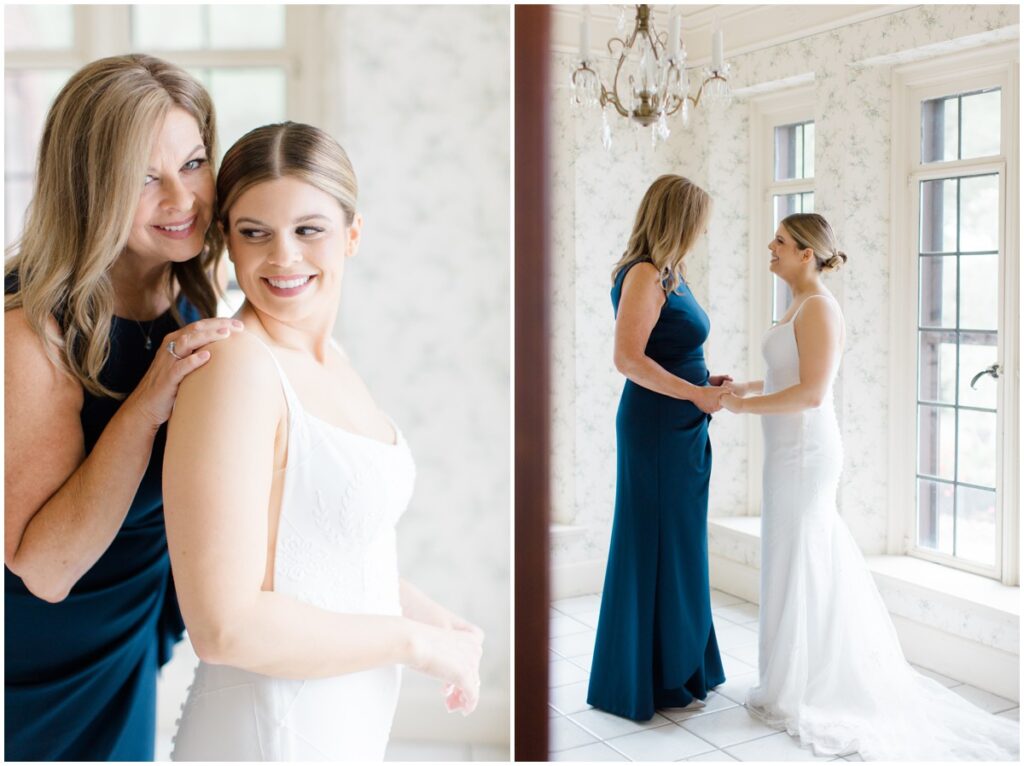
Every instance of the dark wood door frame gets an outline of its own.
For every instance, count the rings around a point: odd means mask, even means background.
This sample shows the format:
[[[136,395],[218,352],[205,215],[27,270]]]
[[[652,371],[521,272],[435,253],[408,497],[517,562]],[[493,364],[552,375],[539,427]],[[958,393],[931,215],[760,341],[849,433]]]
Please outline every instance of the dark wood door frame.
[[[549,557],[548,553],[550,424],[549,275],[549,105],[550,9],[547,5],[515,6],[515,230],[515,657],[514,758],[518,761],[546,761],[548,757],[548,683]]]

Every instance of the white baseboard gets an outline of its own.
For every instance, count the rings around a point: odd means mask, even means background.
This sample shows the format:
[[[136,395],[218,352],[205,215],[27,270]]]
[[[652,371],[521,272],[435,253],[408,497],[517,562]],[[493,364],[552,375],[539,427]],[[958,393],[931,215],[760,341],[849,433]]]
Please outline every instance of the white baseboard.
[[[1019,703],[1019,657],[1001,650],[959,637],[898,615],[891,615],[907,660],[913,663]]]
[[[709,552],[709,574],[711,587],[754,603],[759,603],[759,570],[742,563]]]
[[[602,590],[606,564],[605,559],[598,559],[559,565],[552,568],[551,599],[556,600],[597,593]]]

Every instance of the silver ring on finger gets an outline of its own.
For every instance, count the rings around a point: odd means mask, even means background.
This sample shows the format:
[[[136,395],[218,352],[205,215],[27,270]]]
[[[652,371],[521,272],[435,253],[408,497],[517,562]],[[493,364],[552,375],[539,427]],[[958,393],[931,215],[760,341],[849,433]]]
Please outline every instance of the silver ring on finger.
[[[171,340],[169,343],[167,349],[170,354],[178,360],[182,360],[186,357],[180,356],[175,352],[175,341]]]

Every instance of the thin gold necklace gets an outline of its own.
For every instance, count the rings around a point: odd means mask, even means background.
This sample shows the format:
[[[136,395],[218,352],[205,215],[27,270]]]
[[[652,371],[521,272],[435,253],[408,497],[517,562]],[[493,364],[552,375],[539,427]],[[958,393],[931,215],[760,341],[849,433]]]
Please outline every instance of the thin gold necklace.
[[[156,319],[155,318],[147,323],[147,329],[143,329],[142,323],[135,319],[133,320],[138,326],[145,339],[144,348],[148,351],[152,349],[152,343],[151,332]]]

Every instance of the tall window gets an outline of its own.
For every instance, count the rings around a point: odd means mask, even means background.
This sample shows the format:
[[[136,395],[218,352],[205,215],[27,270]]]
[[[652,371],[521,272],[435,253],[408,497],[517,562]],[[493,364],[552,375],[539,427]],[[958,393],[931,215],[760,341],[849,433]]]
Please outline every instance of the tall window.
[[[806,121],[793,124],[780,125],[773,127],[773,181],[770,191],[773,231],[782,219],[792,214],[813,212],[814,206],[813,180],[814,176],[814,121]],[[771,316],[773,322],[778,322],[790,306],[792,299],[791,291],[784,281],[772,274],[772,297]]]
[[[911,504],[903,535],[910,554],[1015,584],[1018,479],[1015,475],[1016,410],[1019,399],[1014,343],[1006,343],[1019,322],[1019,300],[1007,275],[1015,273],[1015,244],[1007,236],[1007,224],[1016,225],[1016,192],[1007,174],[1014,172],[1017,136],[1012,65],[996,61],[987,64],[909,67],[903,77],[921,82],[905,89],[906,125],[901,151],[907,168],[907,217],[899,216],[896,225],[905,227],[894,263],[894,358],[914,361],[913,380],[896,372],[893,385],[907,391],[893,399],[893,427],[909,438],[894,437],[894,500]],[[986,61],[997,53],[976,54],[974,61]]]
[[[920,102],[921,164],[957,162],[942,178],[918,178],[919,214],[918,260],[919,296],[917,529],[916,544],[921,549],[994,568],[997,558],[997,517],[996,506],[998,345],[1001,172],[981,172],[970,160],[1000,155],[1000,89],[989,89],[982,92],[953,94]]]
[[[768,246],[781,219],[792,213],[813,211],[815,186],[815,89],[813,83],[755,96],[750,99],[750,154],[751,176],[749,251],[750,299],[748,310],[748,335],[752,348],[757,348],[764,331],[784,316],[792,300],[788,287],[769,271],[770,254]],[[761,490],[762,442],[756,421],[748,420],[746,426],[748,430],[747,515],[759,515],[761,506]],[[762,379],[765,371],[761,353],[749,353],[747,374],[749,379]]]
[[[31,197],[36,153],[47,110],[73,70],[72,62],[76,60],[75,19],[71,5],[6,6],[5,11],[5,32],[7,67],[5,74],[5,128],[4,161],[5,209],[4,223],[5,246],[11,244],[21,233],[24,216]],[[12,61],[20,58],[26,65],[12,68]]]

